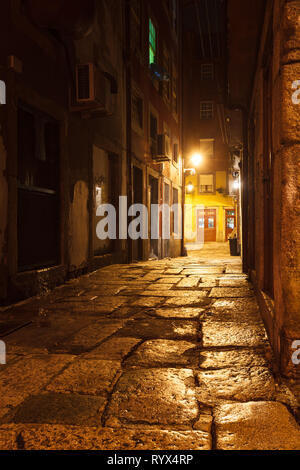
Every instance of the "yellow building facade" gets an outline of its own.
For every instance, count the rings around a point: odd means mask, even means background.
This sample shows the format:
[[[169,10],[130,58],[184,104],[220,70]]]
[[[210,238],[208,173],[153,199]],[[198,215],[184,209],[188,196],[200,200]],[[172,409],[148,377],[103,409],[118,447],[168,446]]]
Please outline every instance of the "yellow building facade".
[[[216,171],[213,175],[213,187],[202,188],[201,183],[201,174],[186,176],[185,187],[186,192],[185,197],[185,215],[184,222],[185,244],[189,245],[210,242],[224,242],[228,240],[228,236],[236,226],[237,207],[236,196],[228,195],[233,193],[228,189],[232,187],[233,182],[229,180],[227,171]],[[204,190],[209,188],[209,192]]]

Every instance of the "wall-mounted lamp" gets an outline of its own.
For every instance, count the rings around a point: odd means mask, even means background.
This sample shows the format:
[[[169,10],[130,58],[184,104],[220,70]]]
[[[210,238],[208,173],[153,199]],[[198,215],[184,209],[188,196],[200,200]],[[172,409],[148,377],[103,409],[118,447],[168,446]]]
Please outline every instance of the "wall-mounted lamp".
[[[4,81],[0,80],[0,105],[5,105],[6,103],[6,85]]]
[[[192,182],[189,182],[187,185],[187,191],[188,193],[192,193],[194,189],[194,186]]]
[[[233,183],[233,188],[237,190],[240,188],[240,184],[239,180],[235,180]]]
[[[187,171],[188,173],[189,171],[190,175],[195,175],[196,173],[196,172],[195,168],[186,168],[188,169],[184,169],[184,173],[186,176]]]

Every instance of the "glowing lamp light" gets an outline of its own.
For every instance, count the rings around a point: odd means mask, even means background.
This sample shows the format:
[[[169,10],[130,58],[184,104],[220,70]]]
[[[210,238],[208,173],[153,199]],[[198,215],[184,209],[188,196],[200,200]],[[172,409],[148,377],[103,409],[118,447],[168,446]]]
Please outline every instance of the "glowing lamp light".
[[[236,189],[236,190],[240,188],[240,184],[239,180],[235,180],[233,183],[233,188]]]
[[[6,85],[4,81],[0,80],[0,105],[5,105],[6,103]]]
[[[190,181],[187,185],[187,189],[188,193],[192,193],[194,189],[194,186]]]
[[[202,155],[199,153],[194,153],[191,158],[191,160],[192,164],[196,167],[199,166],[203,159]]]

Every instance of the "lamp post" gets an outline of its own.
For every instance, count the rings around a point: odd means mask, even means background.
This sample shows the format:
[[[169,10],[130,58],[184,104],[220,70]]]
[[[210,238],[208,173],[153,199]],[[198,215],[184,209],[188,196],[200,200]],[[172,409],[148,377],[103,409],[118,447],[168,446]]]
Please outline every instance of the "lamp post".
[[[194,190],[194,184],[190,180],[186,186],[186,177],[189,176],[195,176],[196,174],[196,168],[202,163],[203,159],[203,155],[197,152],[192,154],[189,160],[190,164],[190,168],[185,168],[183,172],[184,178],[184,207],[185,205],[185,201],[186,195],[187,193],[191,194]],[[183,220],[183,224],[185,224],[185,216],[184,216]],[[184,251],[186,254],[186,250],[184,246]],[[184,239],[183,241],[183,247],[184,245]],[[184,209],[184,213],[185,215],[185,210]],[[183,228],[183,232],[184,234],[184,230]]]

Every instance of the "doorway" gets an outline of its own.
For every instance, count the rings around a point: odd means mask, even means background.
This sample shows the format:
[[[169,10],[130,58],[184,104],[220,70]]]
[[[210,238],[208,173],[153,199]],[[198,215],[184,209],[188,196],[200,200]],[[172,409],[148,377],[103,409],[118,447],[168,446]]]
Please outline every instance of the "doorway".
[[[226,241],[227,241],[230,234],[232,233],[236,226],[236,223],[235,210],[229,209],[228,208],[225,212],[225,228],[226,226],[225,233]]]
[[[203,209],[197,211],[197,241],[201,243],[202,242],[216,242],[216,209]],[[204,232],[204,237],[203,235]]]
[[[59,122],[47,115],[24,104],[19,104],[18,111],[18,224],[17,228],[18,236],[18,272],[53,266],[59,264],[60,254],[60,210],[59,187],[60,133]]]
[[[94,145],[93,150],[93,174],[94,196],[94,202],[95,210],[93,231],[94,235],[93,242],[93,252],[95,256],[115,252],[117,247],[117,242],[108,238],[104,240],[100,240],[96,235],[96,226],[101,219],[95,215],[98,207],[103,204],[112,204],[117,212],[118,206],[118,199],[120,192],[118,159],[118,155],[110,153]],[[119,218],[117,214],[116,221],[117,221],[116,228],[118,234],[118,222]]]
[[[149,217],[150,223],[149,225],[151,231],[151,226],[150,224],[153,223],[157,223],[156,231],[159,235],[159,219],[158,217],[156,222],[153,220],[152,222],[151,213],[151,205],[153,204],[158,205],[158,179],[150,175],[149,177],[150,195],[150,206]],[[152,237],[150,237],[150,257],[155,256],[153,257],[158,257],[159,253],[159,240],[157,239],[152,239]]]
[[[133,170],[133,204],[143,204],[143,171],[134,165]],[[140,238],[136,240],[132,240],[132,255],[133,261],[143,260],[143,240]]]
[[[162,233],[163,253],[163,257],[168,257],[169,255],[170,243],[170,213],[166,212],[166,215],[163,211],[162,218]],[[164,203],[165,207],[171,206],[170,205],[170,185],[166,183],[164,183]]]
[[[263,227],[264,235],[264,291],[272,297],[274,297],[273,264],[273,178],[274,168],[272,139],[272,95],[273,91],[271,54],[268,54],[265,65],[263,79],[264,77],[263,98],[263,120],[264,130],[263,153],[263,179],[264,223]]]

